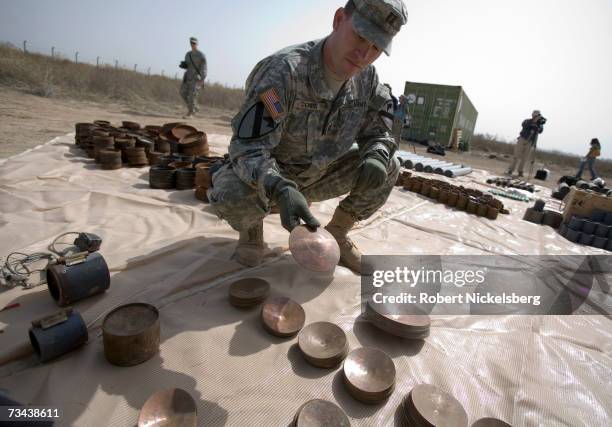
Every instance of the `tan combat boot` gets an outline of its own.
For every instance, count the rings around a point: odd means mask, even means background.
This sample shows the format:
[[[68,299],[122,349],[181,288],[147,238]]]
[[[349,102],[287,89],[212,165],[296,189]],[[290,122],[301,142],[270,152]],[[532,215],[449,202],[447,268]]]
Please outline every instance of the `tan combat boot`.
[[[357,221],[356,219],[339,207],[337,207],[331,221],[325,228],[329,232],[334,236],[340,248],[341,255],[339,264],[348,268],[357,274],[361,274],[361,253],[357,247],[348,236],[347,234]]]
[[[240,232],[239,241],[234,254],[234,258],[240,263],[246,266],[253,267],[258,265],[261,263],[264,256],[264,249],[265,247],[263,237],[263,220],[256,225],[246,230]]]

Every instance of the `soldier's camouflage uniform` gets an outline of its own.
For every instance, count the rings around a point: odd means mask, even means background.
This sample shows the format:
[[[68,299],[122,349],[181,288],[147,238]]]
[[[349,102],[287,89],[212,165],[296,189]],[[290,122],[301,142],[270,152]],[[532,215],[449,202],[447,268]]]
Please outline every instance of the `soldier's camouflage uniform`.
[[[187,68],[184,74],[182,84],[180,90],[180,95],[187,105],[190,114],[195,111],[195,105],[199,89],[197,85],[198,80],[204,81],[207,75],[207,64],[205,56],[200,50],[186,52],[185,61],[187,65]]]
[[[379,83],[375,68],[370,65],[346,83],[335,98],[325,79],[322,56],[323,40],[309,42],[284,49],[258,63],[246,81],[246,99],[241,110],[232,121],[233,135],[229,149],[230,160],[213,177],[213,187],[208,190],[209,200],[219,216],[227,221],[235,230],[245,230],[256,224],[270,212],[271,201],[267,198],[263,183],[266,175],[280,175],[295,182],[306,199],[313,202],[325,200],[349,193],[340,203],[341,208],[358,220],[368,218],[386,202],[399,173],[399,163],[394,154],[398,145],[390,135],[393,124],[393,104],[387,88]],[[387,165],[388,179],[381,187],[352,192],[365,156],[379,158]],[[262,95],[270,94],[271,90],[278,95],[281,113],[275,117],[262,101]]]

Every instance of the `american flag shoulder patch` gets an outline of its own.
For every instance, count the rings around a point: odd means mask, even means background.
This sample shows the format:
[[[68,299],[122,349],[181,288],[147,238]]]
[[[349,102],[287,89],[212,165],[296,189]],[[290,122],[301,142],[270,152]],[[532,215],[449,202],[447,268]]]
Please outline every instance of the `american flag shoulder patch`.
[[[260,94],[260,99],[264,104],[271,118],[275,120],[284,113],[284,109],[279,96],[275,88],[269,88]]]

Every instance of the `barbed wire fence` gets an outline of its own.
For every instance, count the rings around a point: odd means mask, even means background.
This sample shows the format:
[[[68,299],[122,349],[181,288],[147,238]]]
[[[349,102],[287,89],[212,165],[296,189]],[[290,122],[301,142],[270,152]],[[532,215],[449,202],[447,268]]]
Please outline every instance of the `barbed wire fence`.
[[[24,39],[20,48],[25,53],[34,53],[49,56],[53,59],[64,60],[69,60],[75,63],[84,63],[98,67],[112,67],[116,69],[130,70],[139,73],[147,75],[158,75],[176,80],[179,80],[182,76],[182,72],[177,71],[173,73],[162,69],[157,72],[153,71],[151,66],[140,66],[136,63],[132,64],[121,61],[115,57],[109,63],[107,59],[100,56],[89,56],[79,51],[69,52],[59,49],[55,46],[45,47],[32,43]]]

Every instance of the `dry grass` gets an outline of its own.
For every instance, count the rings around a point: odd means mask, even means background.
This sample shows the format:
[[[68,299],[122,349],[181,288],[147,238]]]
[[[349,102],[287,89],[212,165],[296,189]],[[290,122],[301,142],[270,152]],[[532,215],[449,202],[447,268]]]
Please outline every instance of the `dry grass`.
[[[545,164],[546,165],[553,164],[568,170],[568,173],[573,174],[577,170],[581,157],[576,155],[570,154],[555,150],[544,150],[538,149],[536,157],[536,162]],[[501,141],[495,136],[487,134],[475,134],[471,141],[471,148],[475,150],[499,154],[513,155],[515,145],[514,141],[512,142]],[[612,161],[605,159],[598,159],[595,164],[595,168],[598,174],[603,176],[612,177]],[[583,176],[590,176],[588,173],[588,168],[585,168],[586,172]],[[585,146],[585,153],[587,150],[588,146]]]
[[[179,95],[180,81],[156,75],[149,76],[133,71],[106,66],[97,67],[89,64],[76,64],[68,59],[54,58],[46,55],[31,53],[25,53],[8,44],[0,44],[0,84],[32,94],[45,97],[58,97],[99,101],[107,99],[129,103],[150,102],[182,106],[183,102]],[[200,104],[213,107],[235,111],[240,108],[244,94],[242,89],[229,88],[217,83],[206,83],[200,94]]]

